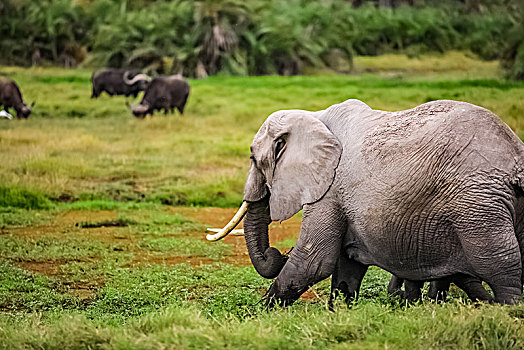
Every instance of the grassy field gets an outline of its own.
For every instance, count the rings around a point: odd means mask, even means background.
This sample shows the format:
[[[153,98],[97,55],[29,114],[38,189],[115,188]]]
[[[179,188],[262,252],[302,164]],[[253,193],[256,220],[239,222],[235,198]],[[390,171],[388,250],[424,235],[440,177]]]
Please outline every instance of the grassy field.
[[[0,67],[0,76],[13,78],[20,84],[26,100],[37,102],[29,120],[0,120],[0,319],[0,349],[156,348],[345,349],[453,349],[524,349],[524,304],[508,307],[470,304],[460,290],[452,289],[450,302],[442,306],[426,301],[410,307],[386,295],[389,274],[375,267],[366,275],[359,302],[350,309],[339,304],[335,313],[327,310],[329,280],[316,285],[291,308],[266,311],[260,301],[271,281],[261,278],[251,267],[242,237],[229,237],[218,243],[204,242],[205,227],[224,225],[241,202],[251,139],[265,118],[274,110],[296,108],[318,110],[350,98],[359,98],[375,109],[394,110],[409,108],[428,101],[445,98],[472,102],[494,111],[524,140],[524,83],[499,80],[497,62],[480,62],[458,53],[412,59],[396,55],[356,59],[358,75],[341,76],[319,71],[303,77],[218,77],[190,81],[192,90],[185,116],[159,114],[145,120],[133,119],[123,97],[90,99],[90,71],[82,70]],[[291,249],[300,230],[300,215],[280,224],[271,224],[271,243],[284,251]]]

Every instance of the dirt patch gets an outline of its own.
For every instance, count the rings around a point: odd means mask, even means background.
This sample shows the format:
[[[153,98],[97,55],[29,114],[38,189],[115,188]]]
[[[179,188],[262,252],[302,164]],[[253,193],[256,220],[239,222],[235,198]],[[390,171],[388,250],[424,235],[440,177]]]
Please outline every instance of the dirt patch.
[[[118,218],[118,212],[110,210],[90,211],[79,210],[81,211],[70,211],[56,216],[51,223],[45,225],[21,227],[12,227],[4,228],[0,234],[9,234],[27,239],[36,239],[47,236],[59,239],[67,237],[72,237],[91,238],[109,244],[120,244],[124,243],[131,245],[138,240],[127,226],[131,222],[125,222]]]
[[[86,211],[82,210],[80,211],[68,211],[55,217],[50,224],[36,226],[18,227],[6,228],[2,230],[1,234],[12,234],[20,237],[33,238],[49,235],[52,235],[68,233],[76,229],[75,224],[79,222],[100,221],[107,221],[117,219],[117,211]]]
[[[315,291],[310,288],[311,289],[309,289],[301,295],[300,299],[308,301],[317,301],[321,300],[321,298]]]
[[[238,209],[209,208],[173,207],[169,207],[167,211],[173,214],[179,214],[192,220],[214,228],[222,228],[229,222]],[[273,244],[289,239],[297,239],[300,233],[301,219],[297,216],[294,217],[281,223],[276,222],[271,224],[269,229],[270,243]],[[229,244],[233,246],[233,252],[221,261],[237,265],[249,265],[251,264],[246,246],[244,236],[234,236],[230,235],[223,239],[224,243]],[[202,232],[202,239],[205,240],[205,236],[208,232]],[[241,222],[237,228],[243,228],[243,222]],[[213,242],[208,243],[213,245]],[[284,251],[287,252],[289,248]]]
[[[73,225],[79,222],[93,222],[106,221],[117,219],[118,213],[114,210],[100,210],[96,211],[78,210],[73,210],[65,213],[56,217],[56,220],[64,224]]]
[[[243,259],[239,259],[239,257],[235,255],[229,255],[220,259],[213,259],[206,256],[172,256],[168,255],[162,256],[153,256],[145,254],[140,254],[135,256],[132,262],[125,265],[122,267],[132,267],[137,265],[146,264],[176,265],[178,264],[185,263],[195,266],[207,265],[219,262],[230,264],[236,266],[245,266],[250,263],[249,258]]]
[[[142,251],[137,244],[141,237],[131,231],[130,227],[105,227],[81,228],[74,225],[80,222],[116,222],[119,214],[113,210],[88,211],[84,210],[73,210],[56,216],[50,224],[38,226],[7,228],[3,230],[1,234],[10,234],[26,238],[34,238],[44,236],[59,236],[76,235],[110,244],[126,245],[126,250],[135,251],[136,257],[132,264],[167,264],[188,263],[194,266],[222,262],[238,266],[246,266],[251,264],[243,236],[228,236],[222,241],[232,246],[232,253],[222,258],[217,260],[204,256],[154,256]],[[173,214],[179,214],[195,222],[212,227],[223,227],[234,215],[237,209],[178,207],[167,207],[166,212]],[[270,242],[274,244],[285,240],[289,238],[296,239],[299,235],[301,220],[296,216],[282,223],[271,223],[270,228]],[[57,260],[50,260],[45,262],[25,261],[21,267],[29,271],[41,273],[48,275],[57,275],[60,270],[60,266],[65,263]],[[205,237],[208,232],[197,232],[193,231],[181,233],[187,237],[196,238],[205,241],[209,244],[215,243],[206,241]],[[283,249],[284,253],[290,249]],[[241,222],[239,228],[243,227]]]
[[[72,260],[60,259],[49,259],[38,261],[30,260],[17,262],[17,265],[21,268],[32,273],[36,273],[55,278],[61,283],[62,287],[58,288],[63,292],[67,292],[77,296],[80,300],[88,300],[93,298],[99,288],[103,286],[104,282],[100,279],[96,279],[92,281],[67,281],[67,276],[63,274],[61,267]],[[76,261],[85,261],[83,260],[77,259]]]
[[[18,266],[23,269],[29,271],[33,273],[37,273],[42,274],[48,276],[57,276],[61,274],[61,267],[68,261],[53,259],[37,261],[24,261],[18,262]]]

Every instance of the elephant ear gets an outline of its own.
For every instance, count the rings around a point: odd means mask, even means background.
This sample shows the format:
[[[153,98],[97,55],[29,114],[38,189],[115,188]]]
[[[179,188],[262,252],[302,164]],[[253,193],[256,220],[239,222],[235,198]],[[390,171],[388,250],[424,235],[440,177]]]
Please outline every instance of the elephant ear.
[[[321,199],[328,190],[333,182],[342,151],[342,146],[338,140],[325,125],[315,117],[313,113],[302,111],[294,111],[282,117],[281,123],[286,125],[287,132],[285,150],[276,163],[275,170],[270,183],[270,212],[272,221],[280,221],[288,219],[299,211],[304,205],[313,203]]]

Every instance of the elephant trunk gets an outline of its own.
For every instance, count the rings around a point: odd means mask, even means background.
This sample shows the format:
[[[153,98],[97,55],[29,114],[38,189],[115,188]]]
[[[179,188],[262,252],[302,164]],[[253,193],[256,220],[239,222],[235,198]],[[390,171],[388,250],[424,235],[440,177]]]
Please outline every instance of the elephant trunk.
[[[260,201],[249,203],[244,221],[244,226],[245,238],[250,258],[257,272],[262,276],[269,279],[277,277],[286,262],[287,258],[280,253],[278,249],[269,246],[269,240],[268,227],[271,222],[269,207],[269,196],[267,196]]]

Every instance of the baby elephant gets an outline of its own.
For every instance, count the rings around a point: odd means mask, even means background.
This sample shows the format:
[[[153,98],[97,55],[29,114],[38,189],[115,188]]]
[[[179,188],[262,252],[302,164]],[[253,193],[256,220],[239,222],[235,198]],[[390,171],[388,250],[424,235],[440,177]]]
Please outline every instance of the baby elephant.
[[[5,81],[0,79],[0,107],[3,106],[5,111],[9,114],[9,108],[14,108],[17,113],[17,118],[22,119],[27,119],[31,113],[34,102],[29,107],[24,103],[21,92],[19,86],[15,82],[11,81]]]
[[[428,297],[436,301],[446,301],[450,285],[450,283],[453,283],[463,290],[472,301],[485,301],[489,302],[494,301],[492,297],[483,286],[481,281],[477,278],[461,274],[458,274],[447,278],[444,278],[430,282],[430,287],[428,293]],[[421,292],[424,282],[422,281],[415,281],[405,280],[393,275],[388,286],[388,293],[393,296],[399,295],[406,300],[411,302],[419,300],[421,297]],[[402,291],[402,286],[404,283],[404,291]]]

